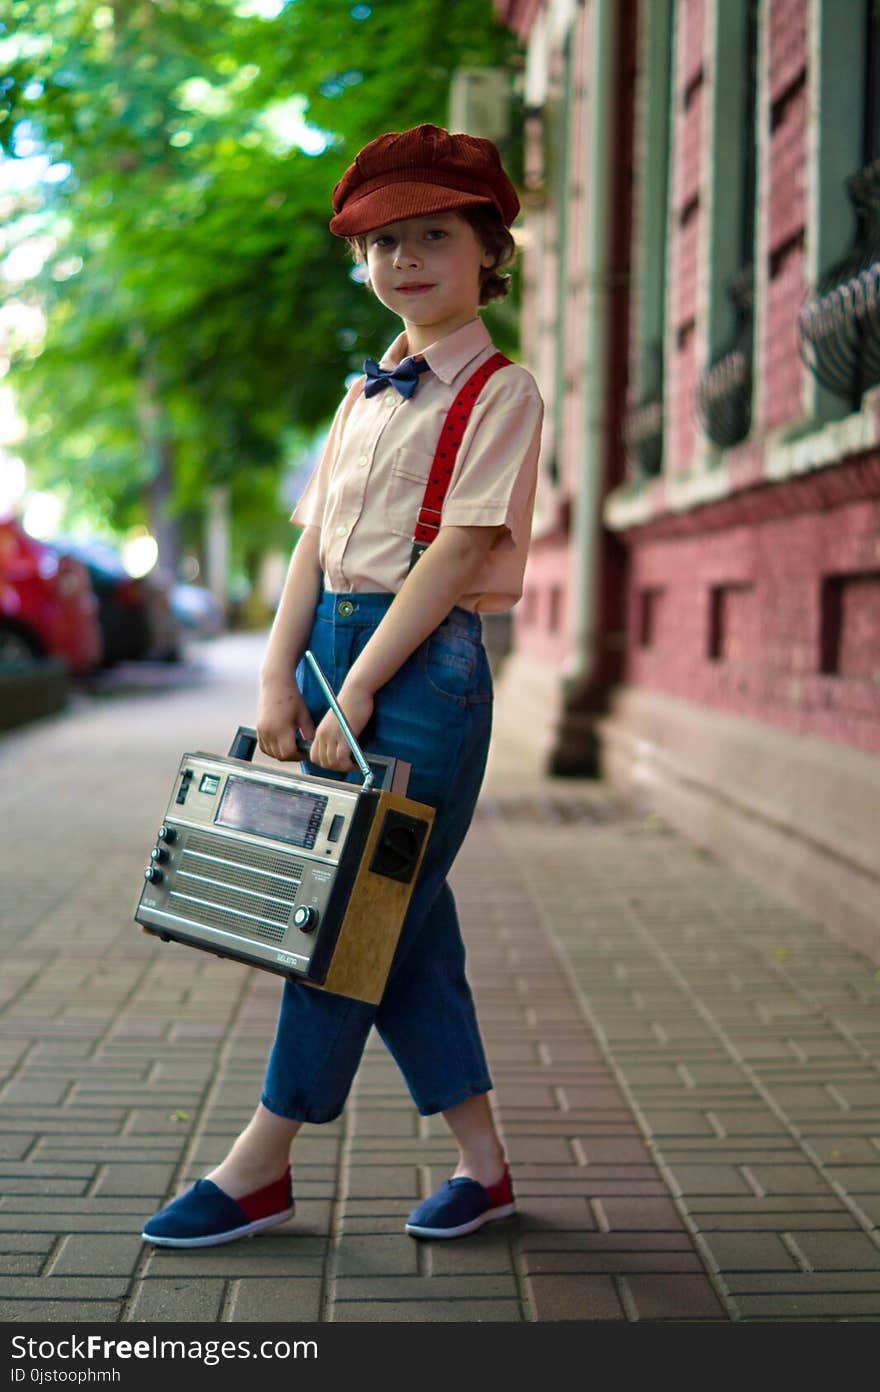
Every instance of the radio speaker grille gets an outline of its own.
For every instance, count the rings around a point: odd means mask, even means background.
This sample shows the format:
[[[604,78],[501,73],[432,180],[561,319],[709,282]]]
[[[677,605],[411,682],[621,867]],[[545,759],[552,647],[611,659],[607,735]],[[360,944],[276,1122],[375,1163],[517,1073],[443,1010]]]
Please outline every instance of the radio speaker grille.
[[[280,943],[285,936],[304,870],[303,864],[288,856],[247,846],[247,864],[241,860],[243,852],[234,840],[228,837],[189,833],[182,845],[175,886],[169,896],[176,909],[190,921],[236,933],[244,937]]]
[[[247,851],[248,867],[268,874],[301,880],[304,870],[303,865],[290,857],[249,846]],[[236,860],[236,847],[235,842],[225,837],[217,837],[194,834],[187,834],[185,849],[194,853],[222,857],[225,861],[232,862]]]
[[[217,882],[249,896],[258,895],[260,904],[278,901],[284,906],[286,916],[294,905],[298,883],[266,875],[255,874],[247,867],[221,862],[212,857],[190,854],[187,848],[181,856],[179,875],[188,879],[198,877],[212,882],[212,889],[217,889]],[[238,906],[246,908],[242,900],[233,900]]]
[[[193,877],[187,877],[183,884],[179,879],[180,888],[172,891],[172,895],[187,899],[205,900],[240,914],[243,920],[249,921],[251,916],[286,926],[293,906],[289,903],[279,903],[274,900],[253,895],[246,895],[232,887],[228,888]]]
[[[286,923],[275,925],[255,921],[233,911],[194,902],[184,895],[172,891],[171,898],[190,921],[234,932],[244,937],[278,943],[282,941],[286,932]]]

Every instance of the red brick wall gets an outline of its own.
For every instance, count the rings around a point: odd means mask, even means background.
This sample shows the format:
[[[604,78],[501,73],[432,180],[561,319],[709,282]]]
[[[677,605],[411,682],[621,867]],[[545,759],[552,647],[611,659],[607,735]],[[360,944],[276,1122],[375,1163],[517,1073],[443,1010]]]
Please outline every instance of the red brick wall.
[[[846,577],[835,577],[831,582],[838,594],[834,608],[836,616],[830,651],[833,658],[836,653],[836,660],[829,663],[843,678],[880,684],[880,568],[872,572]]]
[[[565,495],[576,497],[580,490],[583,451],[582,442],[586,427],[584,383],[588,368],[584,327],[588,314],[588,297],[591,291],[588,281],[588,198],[590,177],[589,158],[588,47],[589,36],[585,10],[579,9],[575,18],[570,39],[572,58],[572,101],[569,131],[569,167],[564,292],[565,304],[559,306],[556,321],[565,324],[564,367],[565,394],[563,400],[559,456],[562,487]]]
[[[698,509],[660,518],[627,534],[631,572],[628,589],[627,683],[880,754],[880,454],[865,455],[787,482],[761,483],[766,433],[801,419],[805,370],[798,351],[797,314],[804,297],[807,147],[807,0],[768,0],[763,108],[758,115],[764,159],[758,252],[765,258],[766,297],[756,322],[763,328],[754,363],[762,409],[750,440],[726,456],[728,474],[745,491]],[[689,211],[670,244],[670,304],[677,341],[671,365],[668,429],[672,472],[687,466],[693,433],[692,390],[697,241],[699,121],[711,95],[699,78],[699,46],[703,39],[702,4],[679,6],[679,23],[686,26],[678,45],[675,209]]]
[[[691,701],[764,721],[798,734],[819,736],[880,753],[880,499],[871,499],[701,535],[646,541],[631,552],[628,682]],[[645,600],[644,591],[660,591],[659,598]],[[646,629],[645,608],[654,620]],[[771,490],[767,490],[768,510],[772,509]]]
[[[517,648],[528,653],[537,661],[558,670],[569,655],[571,647],[571,611],[570,559],[567,548],[558,544],[553,538],[532,542],[524,578],[523,596],[515,611]]]
[[[541,9],[542,0],[494,0],[494,9],[498,19],[516,33],[522,42],[526,43],[534,23]]]
[[[559,250],[563,231],[554,187],[549,184],[547,200],[526,213],[530,239],[520,321],[522,358],[536,374],[545,399],[542,468],[549,472],[550,458],[554,458],[557,483],[542,478],[541,489],[549,517],[555,517],[561,499],[576,494],[579,484],[578,466],[582,454],[583,402],[579,388],[585,374],[583,321],[580,311],[584,293],[583,268],[577,261],[578,243],[586,240],[580,224],[584,216],[585,180],[579,194],[573,197],[568,209],[566,286],[574,285],[571,301],[565,308],[559,304]],[[513,612],[514,646],[539,662],[557,669],[569,660],[572,646],[569,583],[569,536],[555,522],[547,535],[537,528],[530,549],[522,599]],[[565,322],[565,356],[573,386],[564,395],[559,434],[555,435],[557,336]],[[534,174],[545,171],[545,134],[539,121],[528,125],[527,166]],[[557,102],[561,101],[564,75],[562,53],[557,47],[550,55],[547,92]],[[580,11],[573,41],[577,66],[575,88],[583,87],[582,57],[583,15]],[[578,160],[590,130],[570,132],[572,160]],[[585,127],[582,93],[575,99],[581,123]]]
[[[673,333],[671,356],[668,366],[668,391],[667,468],[673,473],[688,471],[696,443],[693,403],[699,367],[696,354],[696,325],[699,240],[702,211],[700,204],[700,144],[706,95],[703,62],[704,0],[687,0],[676,7],[676,40],[675,111],[673,128],[672,213],[670,256],[670,320]]]
[[[807,0],[772,0],[769,10],[766,88],[769,108],[762,113],[759,128],[769,132],[762,242],[767,260],[768,285],[763,343],[757,344],[756,367],[763,383],[760,429],[771,430],[801,417],[804,368],[799,355],[796,326],[797,314],[804,297],[804,257],[807,84]]]

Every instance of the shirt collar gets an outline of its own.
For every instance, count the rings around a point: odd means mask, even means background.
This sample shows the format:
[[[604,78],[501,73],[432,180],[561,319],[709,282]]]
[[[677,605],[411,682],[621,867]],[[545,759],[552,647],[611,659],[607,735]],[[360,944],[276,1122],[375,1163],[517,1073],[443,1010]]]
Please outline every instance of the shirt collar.
[[[461,372],[486,348],[491,345],[491,338],[481,317],[477,317],[464,326],[427,347],[422,353],[433,373],[446,385],[450,385]],[[381,366],[397,366],[409,353],[405,331],[395,338],[381,359]]]

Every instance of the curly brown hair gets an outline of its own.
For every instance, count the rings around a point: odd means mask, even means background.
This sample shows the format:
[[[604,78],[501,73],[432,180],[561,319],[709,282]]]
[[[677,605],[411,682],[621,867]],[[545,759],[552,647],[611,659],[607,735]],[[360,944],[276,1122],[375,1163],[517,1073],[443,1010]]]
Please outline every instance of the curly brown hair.
[[[481,268],[479,305],[483,306],[506,297],[512,288],[509,274],[501,274],[512,265],[516,255],[516,245],[512,235],[493,206],[481,204],[456,210],[471,226],[484,249],[495,257],[491,267]],[[360,264],[367,264],[367,244],[365,234],[346,238],[354,260]]]

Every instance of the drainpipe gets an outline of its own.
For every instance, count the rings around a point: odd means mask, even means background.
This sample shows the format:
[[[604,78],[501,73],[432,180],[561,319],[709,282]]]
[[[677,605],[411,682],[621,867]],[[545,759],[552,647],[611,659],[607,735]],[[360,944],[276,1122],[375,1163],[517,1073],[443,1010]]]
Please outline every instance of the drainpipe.
[[[614,181],[612,160],[615,149],[614,127],[617,29],[616,20],[617,0],[591,0],[592,46],[590,137],[590,194],[587,223],[588,251],[586,277],[586,371],[583,384],[584,426],[577,495],[573,502],[570,567],[573,620],[571,660],[563,681],[564,704],[577,697],[595,674],[602,634],[600,611],[601,583],[600,513],[607,454],[609,279],[609,242]],[[552,773],[593,772],[592,744],[595,738],[571,708],[562,718],[559,746],[553,757]]]

